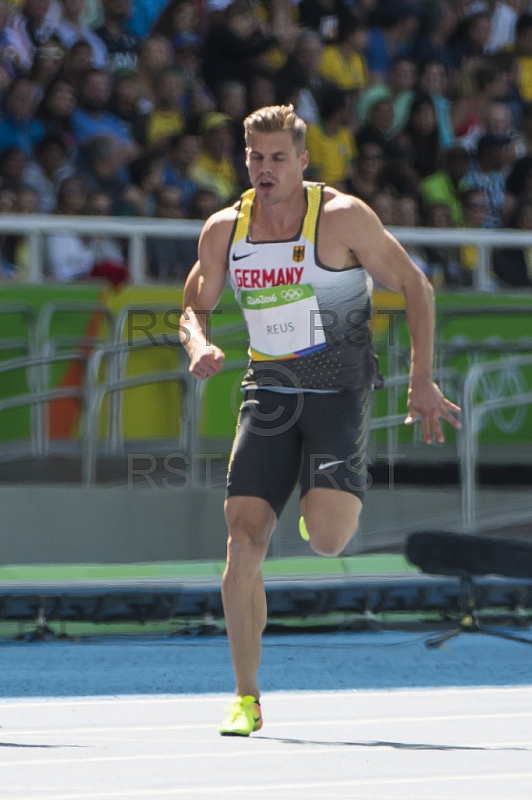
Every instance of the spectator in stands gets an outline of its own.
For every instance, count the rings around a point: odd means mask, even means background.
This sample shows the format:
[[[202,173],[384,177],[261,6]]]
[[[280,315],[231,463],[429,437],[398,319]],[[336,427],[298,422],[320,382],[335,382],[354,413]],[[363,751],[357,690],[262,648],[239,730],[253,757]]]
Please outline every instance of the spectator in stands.
[[[446,71],[450,71],[453,66],[452,56],[448,42],[450,36],[455,27],[456,19],[452,9],[445,0],[434,0],[424,5],[420,29],[412,44],[411,55],[422,70],[428,62],[436,62],[441,63]]]
[[[496,53],[509,48],[514,44],[516,23],[520,12],[526,4],[523,0],[505,0],[495,3],[490,21],[490,34],[486,49],[490,53]]]
[[[476,189],[470,189],[462,193],[462,205],[463,227],[468,228],[480,228],[485,227],[485,222],[489,214],[489,205],[488,200],[484,191]],[[462,281],[462,285],[470,287],[473,283],[473,276],[479,265],[480,261],[480,254],[477,246],[471,245],[463,245],[460,249],[460,258]]]
[[[518,61],[519,66],[518,81],[519,92],[523,100],[527,102],[532,101],[532,14],[527,12],[520,15],[517,21],[515,29],[515,36],[514,51]]]
[[[5,32],[13,65],[16,71],[22,73],[28,73],[31,69],[37,48],[49,40],[58,31],[61,13],[61,9],[58,0],[23,0],[22,4],[9,15],[6,25]]]
[[[204,83],[202,76],[203,65],[202,50],[202,41],[199,36],[192,34],[183,34],[176,37],[174,41],[174,64],[188,76],[194,76],[199,79]]]
[[[486,61],[477,61],[464,66],[457,78],[457,84],[459,91],[457,98],[452,102],[450,111],[454,134],[459,142],[471,152],[475,151],[478,140],[484,131],[484,120],[486,109],[490,103],[504,91],[504,77],[496,67]]]
[[[53,277],[62,282],[66,282],[89,276],[94,266],[95,256],[90,246],[84,241],[84,237],[66,228],[65,231],[49,234],[46,238],[46,253],[48,270]],[[55,213],[67,216],[75,216],[83,214],[86,208],[87,196],[86,186],[79,177],[72,175],[61,182],[58,191]]]
[[[86,212],[88,215],[108,217],[112,216],[113,212],[113,201],[111,196],[107,192],[96,190],[88,193]]]
[[[135,141],[142,147],[146,147],[146,131],[148,115],[141,111],[141,84],[138,70],[124,69],[116,72],[113,80],[109,110],[127,125]]]
[[[244,82],[260,67],[259,57],[275,46],[277,40],[272,34],[264,31],[251,6],[246,0],[234,0],[225,10],[223,20],[218,24],[213,24],[208,33],[205,45],[204,58],[204,77],[208,88],[214,93],[219,83],[229,80]]]
[[[514,131],[512,125],[512,117],[510,109],[505,103],[498,101],[492,101],[487,106],[485,114],[485,132],[493,134],[512,138]]]
[[[155,77],[165,68],[173,66],[173,54],[171,44],[167,38],[161,35],[157,35],[151,34],[142,44],[138,61],[138,68],[141,86],[141,101],[140,110],[143,112],[148,112],[152,110],[155,102],[154,87]]]
[[[140,148],[133,138],[127,125],[112,113],[106,111],[111,95],[111,86],[108,74],[99,70],[91,69],[86,74],[80,86],[79,104],[72,115],[72,130],[78,146],[84,145],[97,136],[107,136],[113,138],[120,143],[125,164],[140,155]]]
[[[175,51],[185,40],[199,44],[201,43],[201,39],[198,33],[198,12],[196,4],[191,0],[170,0],[169,4],[164,6],[158,19],[152,30],[152,34],[161,35],[167,38]]]
[[[528,154],[532,154],[532,103],[523,103],[520,130],[520,134],[522,141],[525,155]]]
[[[427,265],[427,273],[431,282],[435,288],[454,288],[464,285],[468,277],[462,274],[460,248],[455,246],[440,245],[425,246]],[[424,224],[430,228],[447,229],[452,227],[452,220],[449,207],[443,203],[435,203],[426,209]]]
[[[419,199],[414,195],[407,194],[400,196],[396,199],[395,210],[395,224],[402,227],[415,228],[419,226],[421,218]],[[424,274],[429,275],[428,260],[426,250],[423,246],[415,245],[405,245],[405,250],[417,266],[421,269]]]
[[[8,10],[7,0],[0,0],[0,98],[5,89],[11,82],[15,76],[15,68],[12,59],[12,53],[5,27]]]
[[[148,145],[157,145],[161,151],[166,150],[170,137],[180,133],[185,128],[185,119],[183,111],[184,101],[184,80],[182,74],[172,67],[166,67],[156,76],[153,87],[154,93],[154,107],[147,117],[146,126],[146,140]]]
[[[302,0],[299,5],[299,20],[301,25],[305,28],[310,29],[318,33],[322,41],[327,44],[337,41],[341,31],[346,23],[350,20],[351,16],[350,10],[348,4],[342,0]]]
[[[416,174],[417,183],[436,172],[440,149],[440,140],[435,109],[430,95],[421,93],[416,96],[411,106],[410,115],[405,129],[399,135],[398,140]]]
[[[94,264],[89,277],[108,280],[115,288],[128,280],[128,271],[125,256],[125,242],[109,235],[91,235],[88,239],[88,243],[94,255]],[[113,202],[112,197],[105,192],[95,191],[88,194],[85,212],[89,215],[96,216],[108,216],[112,215]]]
[[[369,110],[367,122],[358,132],[356,137],[357,147],[359,151],[363,143],[367,141],[378,142],[383,149],[386,157],[384,176],[385,182],[392,187],[396,193],[401,194],[417,191],[419,179],[408,159],[406,151],[401,148],[397,140],[390,137],[390,133],[393,123],[393,108],[388,96],[388,91],[386,87],[381,87],[383,97],[377,100]]]
[[[368,64],[370,83],[381,83],[385,81],[393,59],[399,55],[408,54],[410,41],[417,31],[420,23],[419,10],[416,5],[405,0],[396,0],[396,2],[379,6],[379,26],[370,28],[365,53]]]
[[[519,159],[514,163],[510,172],[506,180],[506,190],[512,197],[515,204],[525,201],[532,201],[532,155],[528,155]]]
[[[112,197],[114,213],[125,214],[144,215],[146,211],[145,206],[145,199],[140,189],[132,184],[127,166],[128,156],[120,141],[110,136],[94,136],[80,151],[84,168],[83,176],[87,190],[94,191],[102,191],[107,193]]]
[[[128,30],[127,21],[131,11],[131,0],[101,0],[104,13],[104,20],[103,25],[96,29],[95,33],[101,40],[107,49],[108,57],[108,67],[111,71],[122,68],[136,68],[140,46],[140,41],[137,36]]]
[[[371,206],[375,195],[385,188],[383,174],[385,166],[385,152],[379,141],[372,141],[368,139],[360,144],[358,158],[353,166],[351,178],[346,181],[344,190],[348,193],[358,197]]]
[[[64,47],[68,50],[79,41],[89,43],[92,53],[91,66],[103,70],[107,65],[108,53],[102,39],[93,32],[84,22],[84,13],[87,0],[62,0],[61,20],[58,29],[58,35]]]
[[[249,179],[245,159],[245,145],[243,121],[247,114],[247,95],[245,85],[234,81],[230,81],[219,85],[217,96],[216,109],[230,117],[232,133],[232,150],[230,156],[240,185],[249,186]]]
[[[450,113],[450,101],[447,96],[448,86],[448,75],[444,63],[441,61],[433,60],[425,63],[421,70],[419,80],[419,89],[429,94],[433,102],[436,114],[439,134],[439,143],[441,148],[447,148],[451,146],[455,140]]]
[[[241,188],[238,183],[237,176],[229,155],[232,150],[232,144],[230,118],[219,112],[210,112],[204,116],[201,125],[203,148],[190,169],[190,177],[199,187],[209,189],[215,192],[222,202],[226,202],[238,196]]]
[[[17,193],[24,183],[23,176],[28,160],[27,156],[21,148],[12,147],[0,152],[0,185]]]
[[[307,124],[319,124],[319,103],[332,85],[324,79],[319,72],[323,47],[319,35],[313,31],[302,31],[296,39],[293,51],[289,55],[284,66],[277,72],[276,79],[278,101],[282,103],[293,102],[296,112]]]
[[[518,61],[514,53],[507,52],[504,52],[491,56],[490,61],[494,65],[501,75],[502,88],[496,98],[496,100],[505,104],[510,110],[512,121],[512,127],[517,131],[520,129],[522,120],[523,106],[524,104],[520,94],[518,86],[519,72],[519,66]]]
[[[30,257],[30,247],[28,237],[22,235],[10,237],[10,256],[11,262],[14,268],[13,278],[18,282],[25,282],[28,276]],[[38,198],[37,194],[33,188],[26,186],[22,186],[16,194],[14,211],[18,214],[34,214],[37,210]]]
[[[397,219],[397,211],[396,198],[394,194],[388,191],[380,191],[372,198],[371,207],[378,217],[384,226],[391,226],[396,225]]]
[[[409,56],[401,55],[393,59],[388,72],[386,85],[378,84],[370,87],[361,95],[358,105],[358,113],[362,121],[365,119],[374,103],[385,97],[390,101],[393,111],[393,121],[386,135],[391,138],[404,129],[408,119],[417,77],[417,68],[415,63]]]
[[[167,282],[184,281],[197,258],[197,242],[192,240],[161,238],[149,238],[147,244],[147,252],[148,274],[158,280]],[[159,218],[172,219],[181,219],[184,215],[181,200],[181,194],[177,187],[166,186],[156,190],[156,205],[155,216]]]
[[[13,213],[15,211],[16,201],[16,194],[13,190],[6,188],[0,187],[0,213],[5,214]]]
[[[133,0],[131,13],[127,21],[127,28],[140,40],[144,40],[150,35],[161,13],[165,7],[167,0]]]
[[[364,53],[364,49],[367,38],[367,28],[353,17],[347,17],[340,26],[337,42],[324,47],[319,68],[320,73],[325,80],[333,84],[338,88],[345,91],[358,92],[366,87],[368,82],[368,69]]]
[[[276,104],[276,85],[272,76],[261,74],[257,74],[253,76],[248,84],[247,101],[247,115],[256,109],[261,108]]]
[[[205,220],[221,208],[220,201],[217,195],[213,192],[207,189],[199,189],[193,196],[190,203],[188,215],[190,219],[197,220]]]
[[[424,206],[428,208],[437,204],[443,204],[448,207],[453,225],[461,226],[463,222],[461,193],[459,189],[460,183],[467,172],[469,163],[469,156],[465,148],[456,145],[441,153],[441,168],[423,180],[420,185],[420,192]]]
[[[20,77],[15,79],[8,89],[5,100],[5,112],[0,122],[0,150],[15,147],[20,148],[29,156],[33,155],[34,146],[44,137],[44,130],[42,124],[34,118],[39,102],[39,95],[36,83],[25,77]]]
[[[39,93],[39,100],[41,99],[45,91],[54,81],[62,71],[64,56],[64,50],[61,42],[58,36],[54,35],[43,44],[38,47],[35,54],[32,68],[28,76],[35,82]]]
[[[37,111],[37,118],[43,126],[46,135],[54,135],[60,137],[67,148],[69,157],[73,156],[77,148],[72,131],[71,117],[76,105],[76,96],[73,88],[67,80],[59,78],[46,91]]]
[[[57,200],[57,190],[62,180],[72,174],[72,168],[67,162],[68,149],[62,138],[56,134],[49,134],[36,146],[34,159],[25,168],[23,175],[23,182],[35,191],[37,199],[37,210],[41,213],[49,213],[55,208]]]
[[[71,228],[66,228],[64,232],[49,234],[46,238],[46,253],[48,270],[58,281],[65,282],[86,278],[104,279],[116,286],[127,278],[126,268],[123,260],[117,262],[111,257],[117,253],[109,248],[107,237],[87,238],[74,232]],[[85,214],[88,209],[88,195],[86,185],[78,176],[73,175],[61,182],[58,192],[58,200],[55,213],[67,216],[74,216]]]
[[[38,196],[36,191],[31,186],[23,185],[17,193],[16,198],[15,209],[17,213],[28,214],[33,214],[38,212]]]
[[[217,110],[228,115],[235,125],[242,126],[242,122],[246,115],[246,88],[244,84],[234,81],[229,81],[219,85],[217,93]]]
[[[74,43],[64,55],[62,75],[71,85],[77,95],[87,72],[92,68],[92,49],[89,43],[83,40],[79,40],[78,42]]]
[[[156,194],[158,190],[164,186],[164,162],[160,156],[149,155],[145,155],[137,159],[129,165],[129,171],[132,183],[140,194],[142,209],[142,215],[147,216],[153,216],[156,212]],[[125,210],[124,213],[136,213],[134,207],[131,211]]]
[[[0,234],[0,281],[11,280],[16,277],[16,267],[13,262],[13,245],[14,237],[6,234]],[[11,214],[15,212],[16,208],[16,193],[10,189],[0,187],[0,214]]]
[[[364,116],[360,115],[362,125],[357,133],[357,142],[360,146],[360,141],[365,138],[372,138],[379,141],[388,153],[388,143],[391,138],[391,132],[393,124],[393,107],[390,98],[389,90],[385,87],[380,87],[380,91],[375,97]]]
[[[479,141],[477,151],[477,160],[470,168],[460,183],[460,190],[476,189],[483,192],[488,203],[489,211],[483,222],[484,227],[492,228],[501,227],[513,204],[510,195],[506,193],[504,170],[508,164],[510,137],[492,134],[486,134]]]
[[[524,248],[495,248],[493,252],[493,270],[496,276],[503,286],[520,287],[532,287],[532,247]],[[532,231],[532,200],[523,200],[516,207],[510,219],[508,227],[519,230]]]
[[[509,148],[510,152],[510,162],[525,155],[526,151],[522,136],[514,126],[511,109],[505,102],[498,101],[494,101],[487,106],[485,118],[485,133],[491,133],[497,135],[509,137],[511,141]]]
[[[171,139],[170,145],[166,157],[166,164],[163,171],[163,178],[166,185],[175,186],[181,191],[183,209],[188,212],[191,200],[197,191],[199,187],[190,177],[190,168],[200,153],[201,142],[200,138],[191,132],[185,131]]]
[[[340,188],[351,177],[353,164],[356,153],[356,147],[353,134],[348,125],[349,117],[349,106],[347,93],[335,87],[322,99],[320,107],[321,125],[308,125],[306,144],[310,158],[307,172],[309,179],[316,179],[334,187]]]
[[[485,228],[484,222],[489,213],[490,209],[489,204],[484,191],[477,189],[467,189],[462,192],[461,195],[463,222],[463,227],[472,228]]]
[[[473,58],[480,58],[487,54],[487,48],[490,36],[490,11],[487,7],[469,14],[458,24],[449,40],[449,46],[452,56],[453,65],[455,69],[460,69],[464,62]]]

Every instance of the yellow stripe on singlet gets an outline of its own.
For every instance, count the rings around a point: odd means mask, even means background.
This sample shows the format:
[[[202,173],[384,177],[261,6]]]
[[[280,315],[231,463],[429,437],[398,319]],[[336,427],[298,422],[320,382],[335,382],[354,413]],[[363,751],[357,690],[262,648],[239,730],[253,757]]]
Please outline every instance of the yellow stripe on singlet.
[[[306,186],[308,208],[303,224],[302,231],[302,237],[314,245],[316,236],[316,230],[321,203],[323,186],[320,184]],[[242,194],[236,225],[232,241],[232,245],[245,238],[248,234],[252,210],[255,197],[255,189],[250,189]]]
[[[255,189],[250,189],[242,194],[240,208],[238,214],[237,221],[232,242],[233,244],[245,238],[248,232],[253,204],[255,197]]]
[[[306,187],[308,208],[304,221],[302,231],[302,237],[314,245],[316,237],[316,231],[321,203],[323,186],[319,184],[317,185],[309,185]]]

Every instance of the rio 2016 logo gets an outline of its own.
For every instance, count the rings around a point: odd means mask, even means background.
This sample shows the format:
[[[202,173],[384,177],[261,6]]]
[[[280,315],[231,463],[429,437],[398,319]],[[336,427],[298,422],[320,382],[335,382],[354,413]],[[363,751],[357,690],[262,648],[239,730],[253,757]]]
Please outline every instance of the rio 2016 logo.
[[[302,298],[304,294],[303,290],[299,288],[292,289],[288,289],[281,292],[281,296],[283,300],[289,301],[293,301],[298,300]]]

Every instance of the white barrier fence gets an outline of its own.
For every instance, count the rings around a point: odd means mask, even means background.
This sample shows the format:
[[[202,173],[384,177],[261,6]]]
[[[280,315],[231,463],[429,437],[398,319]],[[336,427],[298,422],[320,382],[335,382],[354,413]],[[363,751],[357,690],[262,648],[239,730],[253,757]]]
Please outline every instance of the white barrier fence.
[[[132,284],[141,285],[151,281],[145,274],[147,238],[198,239],[203,225],[201,221],[131,218],[37,215],[21,215],[7,214],[0,216],[0,233],[28,236],[30,253],[28,283],[42,283],[46,278],[44,239],[47,234],[68,232],[85,235],[112,236],[127,240],[129,268]],[[406,228],[391,227],[390,231],[405,246],[474,246],[478,248],[478,266],[473,277],[474,289],[489,290],[493,288],[490,272],[492,248],[496,247],[523,248],[532,246],[532,232],[514,230]]]

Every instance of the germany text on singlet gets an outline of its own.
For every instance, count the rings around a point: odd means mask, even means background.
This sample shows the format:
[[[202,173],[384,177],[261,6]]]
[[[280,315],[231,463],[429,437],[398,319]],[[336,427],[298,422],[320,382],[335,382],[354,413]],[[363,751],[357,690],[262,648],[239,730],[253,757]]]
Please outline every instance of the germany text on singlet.
[[[380,384],[381,378],[371,343],[369,325],[371,306],[366,273],[359,265],[338,270],[330,268],[320,262],[317,253],[317,232],[323,197],[323,186],[319,184],[305,184],[307,211],[300,230],[294,239],[282,241],[251,241],[249,231],[255,193],[253,188],[242,195],[229,247],[228,262],[230,281],[245,318],[250,338],[250,364],[243,383],[243,388],[280,387],[281,391],[344,391]]]

